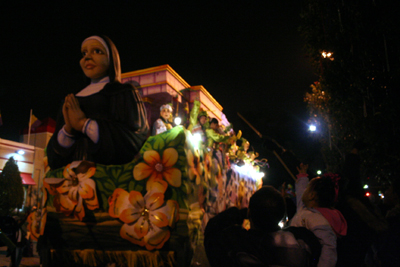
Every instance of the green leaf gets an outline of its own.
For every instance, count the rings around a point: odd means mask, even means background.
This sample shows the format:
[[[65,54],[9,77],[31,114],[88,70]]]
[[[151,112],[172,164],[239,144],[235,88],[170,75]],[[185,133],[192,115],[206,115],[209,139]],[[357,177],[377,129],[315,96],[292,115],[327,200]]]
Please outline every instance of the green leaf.
[[[119,176],[121,175],[122,169],[120,166],[113,166],[111,169],[111,178],[113,178],[113,180],[118,180]]]
[[[158,138],[156,138],[154,143],[153,146],[154,149],[159,151],[163,149],[165,147],[165,143],[163,139],[160,137]]]
[[[174,130],[176,129],[174,129],[172,130],[166,134],[165,135],[165,143],[169,146],[174,146],[169,144],[175,139],[177,135],[175,131]]]
[[[107,181],[104,183],[104,187],[110,191],[113,192],[116,188],[114,184],[111,184],[111,182]]]
[[[118,180],[118,184],[126,183],[133,179],[133,173],[131,171],[127,171],[121,175]]]
[[[128,187],[128,191],[127,189],[128,192],[133,191],[136,184],[136,182],[137,181],[133,180],[129,182]]]
[[[99,181],[96,181],[96,185],[99,191],[101,192],[105,191],[104,190],[103,184]]]
[[[170,199],[172,200],[176,200],[177,201],[178,200],[178,196],[177,192],[173,187],[172,189],[172,194]]]
[[[176,135],[168,144],[168,146],[176,147],[180,145],[183,147],[184,145],[185,140],[184,135],[180,133],[181,134]]]
[[[143,192],[144,186],[138,183],[138,185],[137,183],[133,190],[130,191],[135,191],[142,192],[143,194],[142,190]]]
[[[103,210],[108,212],[109,205],[108,204],[108,197],[103,194],[101,196],[103,203],[102,208],[103,206]]]
[[[140,153],[142,154],[146,151],[153,150],[153,148],[150,142],[149,143],[149,138],[142,147]]]

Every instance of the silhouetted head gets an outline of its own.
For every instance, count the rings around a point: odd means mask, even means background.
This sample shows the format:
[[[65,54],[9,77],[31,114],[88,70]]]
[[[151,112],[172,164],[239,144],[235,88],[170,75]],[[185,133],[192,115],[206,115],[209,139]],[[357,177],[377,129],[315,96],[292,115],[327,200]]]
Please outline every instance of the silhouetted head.
[[[216,130],[218,129],[219,125],[219,123],[217,119],[216,118],[212,118],[210,121],[210,128]]]
[[[302,198],[302,200],[306,207],[321,207],[330,208],[334,206],[336,197],[336,192],[335,185],[330,176],[322,176],[314,178],[309,182],[308,186],[304,192]]]
[[[264,186],[253,194],[250,199],[249,208],[248,206],[249,218],[251,223],[252,228],[260,229],[268,231],[275,231],[279,229],[278,223],[283,219],[285,212],[285,202],[280,192],[271,186]]]

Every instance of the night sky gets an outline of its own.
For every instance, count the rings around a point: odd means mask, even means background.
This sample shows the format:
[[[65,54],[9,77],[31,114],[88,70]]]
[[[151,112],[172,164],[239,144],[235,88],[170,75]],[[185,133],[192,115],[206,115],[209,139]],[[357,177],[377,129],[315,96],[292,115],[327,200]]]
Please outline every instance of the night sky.
[[[311,143],[306,130],[307,110],[302,97],[316,79],[303,47],[304,44],[298,31],[303,0],[284,0],[273,3],[269,1],[215,1],[186,1],[183,5],[175,1],[149,1],[145,3],[130,3],[131,1],[81,1],[73,4],[69,1],[16,1],[11,4],[0,3],[1,62],[0,97],[0,107],[3,123],[0,127],[0,138],[18,140],[19,131],[28,125],[30,108],[38,119],[49,117],[55,118],[62,99],[69,93],[77,91],[85,80],[79,65],[81,41],[92,34],[104,34],[111,38],[119,50],[123,72],[127,72],[167,64],[191,85],[203,85],[223,107],[229,121],[233,123],[235,130],[241,129],[244,137],[262,154],[261,140],[237,115],[238,111],[261,133],[274,139],[287,149],[292,149],[300,159],[309,157]]]

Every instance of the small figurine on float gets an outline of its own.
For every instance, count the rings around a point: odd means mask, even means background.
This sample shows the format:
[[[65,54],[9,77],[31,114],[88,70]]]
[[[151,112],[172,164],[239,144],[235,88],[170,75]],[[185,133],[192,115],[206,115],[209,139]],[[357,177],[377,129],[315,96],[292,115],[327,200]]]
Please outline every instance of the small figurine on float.
[[[107,165],[114,164],[124,164],[130,162],[139,151],[146,139],[149,131],[144,105],[138,91],[130,84],[122,84],[119,54],[113,42],[107,36],[91,36],[83,41],[81,48],[82,57],[80,61],[80,65],[86,77],[90,79],[90,84],[75,94],[70,94],[66,96],[58,117],[55,131],[47,146],[48,163],[51,169],[59,168],[78,160],[85,160]]]
[[[159,118],[154,122],[153,127],[152,135],[156,135],[171,129],[173,128],[172,121],[172,110],[173,112],[171,105],[167,104],[165,104],[160,107],[160,118]]]

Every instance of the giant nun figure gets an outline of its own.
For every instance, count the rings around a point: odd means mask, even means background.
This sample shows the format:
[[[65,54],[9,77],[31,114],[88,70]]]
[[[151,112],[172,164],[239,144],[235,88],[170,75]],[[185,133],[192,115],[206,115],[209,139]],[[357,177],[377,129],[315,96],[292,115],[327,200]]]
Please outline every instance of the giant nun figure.
[[[118,51],[112,41],[108,37],[92,36],[83,41],[81,48],[82,56],[80,60],[80,65],[84,73],[91,81],[89,85],[76,94],[70,94],[66,96],[57,120],[56,130],[47,147],[48,162],[51,169],[59,168],[79,159],[107,165],[114,164],[124,164],[133,160],[148,136],[149,127],[146,118],[145,108],[138,92],[131,84],[121,84],[121,71]]]

